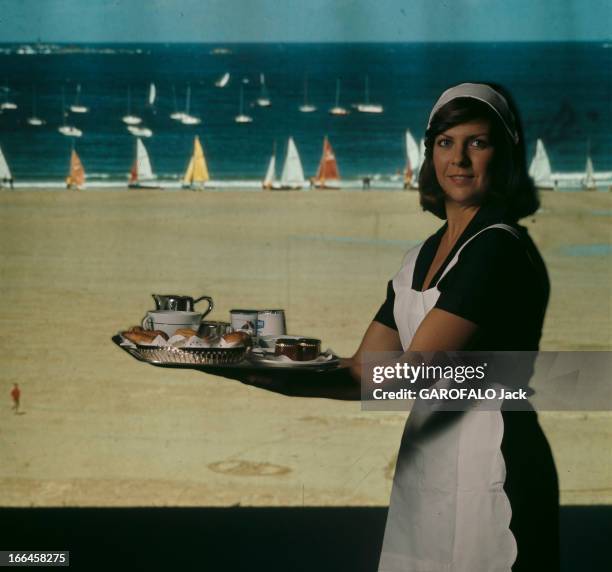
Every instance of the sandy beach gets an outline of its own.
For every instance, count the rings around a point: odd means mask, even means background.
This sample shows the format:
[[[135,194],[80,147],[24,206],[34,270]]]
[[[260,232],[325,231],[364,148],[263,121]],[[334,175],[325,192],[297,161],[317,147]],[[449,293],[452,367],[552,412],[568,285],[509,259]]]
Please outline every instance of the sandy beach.
[[[110,342],[112,334],[139,321],[152,304],[151,293],[208,294],[216,301],[209,319],[228,320],[231,307],[285,308],[289,333],[316,336],[342,356],[351,354],[385,296],[386,283],[398,269],[404,252],[436,230],[441,222],[420,210],[416,192],[306,192],[302,193],[122,191],[106,189],[100,192],[0,191],[0,226],[2,294],[0,299],[1,369],[0,396],[0,506],[375,506],[388,504],[393,466],[406,414],[361,412],[359,403],[287,398],[196,371],[158,369],[133,360]],[[543,193],[541,211],[524,221],[547,263],[552,287],[541,350],[610,350],[612,346],[612,193]],[[612,504],[612,469],[607,452],[612,434],[612,414],[605,412],[546,412],[539,415],[556,457],[563,504]],[[9,393],[14,382],[22,388],[22,414],[13,416]]]

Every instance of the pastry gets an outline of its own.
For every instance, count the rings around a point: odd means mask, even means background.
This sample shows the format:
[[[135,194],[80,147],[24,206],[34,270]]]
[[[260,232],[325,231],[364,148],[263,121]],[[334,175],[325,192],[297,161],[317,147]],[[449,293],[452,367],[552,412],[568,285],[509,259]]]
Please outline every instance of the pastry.
[[[158,330],[145,330],[137,326],[127,331],[122,332],[122,336],[132,342],[139,345],[149,345],[159,336],[165,340],[168,340],[168,336],[165,332]]]
[[[219,347],[226,347],[244,346],[248,346],[252,345],[251,336],[247,333],[243,331],[237,331],[223,335],[219,343]]]
[[[196,331],[190,328],[178,328],[174,333],[174,335],[180,335],[189,338],[198,335]]]

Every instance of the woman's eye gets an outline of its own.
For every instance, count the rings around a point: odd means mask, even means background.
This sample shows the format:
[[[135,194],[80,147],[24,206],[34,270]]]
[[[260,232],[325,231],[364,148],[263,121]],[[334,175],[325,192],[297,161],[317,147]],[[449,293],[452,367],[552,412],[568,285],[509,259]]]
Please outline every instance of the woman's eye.
[[[444,138],[440,138],[437,143],[439,147],[448,147],[451,143],[450,139]]]
[[[487,148],[489,144],[487,140],[481,139],[474,139],[472,142],[472,146],[481,149]]]

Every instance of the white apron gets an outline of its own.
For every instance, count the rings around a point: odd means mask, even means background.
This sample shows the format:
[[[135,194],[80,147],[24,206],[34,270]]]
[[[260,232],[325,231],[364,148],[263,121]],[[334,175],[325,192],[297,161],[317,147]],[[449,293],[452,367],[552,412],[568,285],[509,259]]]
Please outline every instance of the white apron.
[[[517,554],[516,542],[509,528],[512,513],[509,501],[503,489],[506,473],[505,463],[500,449],[504,428],[501,411],[479,410],[478,406],[465,412],[432,412],[426,401],[416,400],[404,429],[396,466],[379,568],[379,572],[509,572]],[[465,242],[450,262],[436,285],[423,292],[411,289],[415,265],[422,244],[408,252],[400,270],[393,280],[395,294],[394,315],[403,349],[407,349],[421,321],[435,305],[440,294],[437,285],[455,265],[463,248],[480,233],[495,228],[508,231],[518,238],[518,232],[508,225],[496,224],[482,230]]]

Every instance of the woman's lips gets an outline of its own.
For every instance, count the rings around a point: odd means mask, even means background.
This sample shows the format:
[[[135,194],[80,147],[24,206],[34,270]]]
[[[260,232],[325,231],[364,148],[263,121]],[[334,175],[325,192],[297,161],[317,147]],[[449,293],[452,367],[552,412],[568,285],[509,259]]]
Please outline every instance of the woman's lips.
[[[449,177],[453,182],[454,183],[458,185],[466,185],[471,184],[472,181],[474,177],[471,175],[450,175]]]

